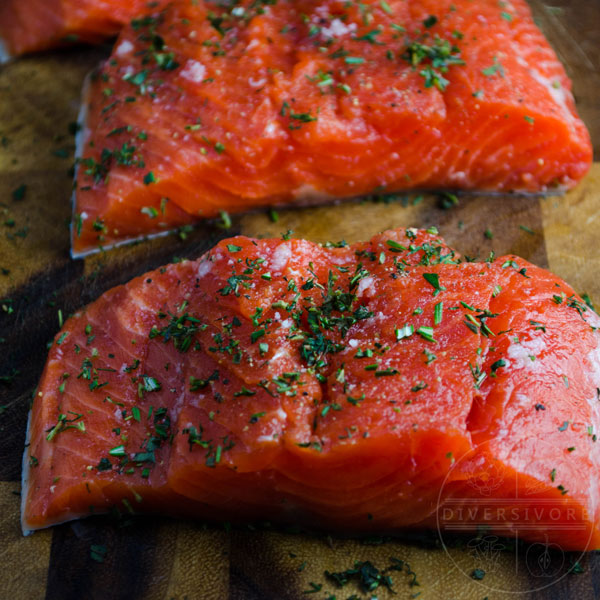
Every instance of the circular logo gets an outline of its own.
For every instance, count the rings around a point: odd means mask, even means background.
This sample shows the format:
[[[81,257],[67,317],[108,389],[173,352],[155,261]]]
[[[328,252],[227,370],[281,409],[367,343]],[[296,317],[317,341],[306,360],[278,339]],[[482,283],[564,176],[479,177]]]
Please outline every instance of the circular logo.
[[[592,534],[586,509],[566,500],[554,473],[548,472],[548,483],[535,476],[543,471],[549,461],[545,458],[538,463],[535,458],[556,455],[556,448],[540,440],[535,440],[535,450],[527,454],[532,460],[517,472],[510,467],[510,460],[497,459],[487,442],[476,447],[453,463],[441,487],[436,508],[437,529],[443,547],[454,567],[459,569],[465,576],[491,591],[505,593],[528,593],[550,587],[576,568],[585,552],[570,552],[561,546],[561,540],[576,540],[577,546],[586,547]],[[561,462],[561,477],[562,482],[577,480],[575,468]],[[558,492],[548,494],[549,483]],[[518,451],[523,454],[523,445]]]

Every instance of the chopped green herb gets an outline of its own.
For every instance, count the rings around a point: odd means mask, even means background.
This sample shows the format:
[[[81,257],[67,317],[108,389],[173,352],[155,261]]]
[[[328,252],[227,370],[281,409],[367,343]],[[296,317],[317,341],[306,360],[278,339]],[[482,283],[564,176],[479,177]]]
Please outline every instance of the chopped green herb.
[[[390,6],[386,1],[387,0],[380,0],[380,6],[384,12],[388,14],[388,15],[392,15],[393,13],[393,11]]]
[[[142,421],[141,420],[141,417],[139,408],[137,406],[133,406],[132,409],[132,415],[134,419],[138,422]]]
[[[232,225],[232,223],[231,219],[229,215],[226,211],[220,211],[219,213],[220,221],[218,222],[218,226],[226,230],[230,229]]]
[[[27,187],[24,183],[12,191],[12,199],[15,201],[20,201],[24,199],[26,193]]]
[[[143,386],[143,390],[147,392],[153,392],[161,390],[161,385],[156,378],[145,375],[142,376]]]
[[[117,457],[122,457],[126,456],[125,446],[122,444],[112,448],[108,451],[109,455]]]
[[[142,207],[140,210],[141,213],[146,215],[151,218],[155,218],[158,216],[158,212],[154,207],[150,206],[146,207]]]
[[[100,545],[92,544],[90,547],[90,557],[95,561],[99,563],[103,563],[107,553],[107,549],[105,545]]]
[[[433,328],[431,327],[422,326],[417,329],[417,333],[421,335],[422,337],[428,341],[432,342],[436,342],[436,341],[433,336]]]
[[[519,228],[527,233],[531,235],[535,235],[535,232],[530,228],[526,226],[522,225],[520,225]]]
[[[447,72],[450,66],[459,65],[465,65],[464,61],[460,57],[460,49],[446,40],[436,36],[433,45],[428,45],[418,41],[412,42],[407,48],[402,57],[410,63],[414,68],[420,65],[424,67],[418,72],[425,80],[425,87],[428,88],[434,86],[442,92],[446,90],[449,82],[442,74]]]
[[[500,75],[500,77],[504,77],[505,75],[503,67],[496,57],[494,57],[492,65],[486,68],[482,69],[481,73],[487,77],[492,76],[496,74]]]
[[[584,300],[586,304],[590,309],[595,310],[594,306],[590,297],[587,293],[583,293],[582,295],[582,299]]]
[[[83,415],[68,410],[68,414],[72,414],[75,416],[69,419],[66,414],[59,414],[57,424],[47,430],[49,434],[45,437],[47,441],[52,441],[58,434],[70,429],[74,429],[84,433],[86,432],[85,424],[82,419]]]
[[[113,469],[112,468],[112,464],[108,458],[104,457],[100,461],[96,468],[100,472]]]
[[[435,305],[434,310],[434,325],[438,325],[442,322],[443,312],[443,302],[440,302]]]
[[[505,367],[507,363],[504,359],[500,359],[496,361],[490,366],[492,376],[495,376],[498,369],[502,367]]]
[[[152,327],[149,334],[149,338],[162,337],[165,344],[172,339],[175,347],[178,351],[183,353],[188,351],[195,337],[196,332],[201,328],[200,320],[186,313],[179,316],[171,313],[165,314],[161,312],[157,316],[162,319],[169,315],[171,318],[168,324],[160,330],[155,326]]]
[[[147,173],[146,174],[143,179],[143,184],[148,185],[152,183],[156,183],[157,179],[152,171],[151,171]]]
[[[391,252],[402,252],[406,250],[406,247],[393,240],[388,240],[387,239],[386,244],[389,248]]]
[[[410,324],[406,324],[401,328],[395,328],[395,336],[398,341],[404,338],[409,337],[414,334],[414,326]]]
[[[445,291],[446,289],[445,287],[440,285],[439,279],[439,275],[436,273],[423,273],[423,277],[434,289],[434,296],[438,295],[441,291]]]

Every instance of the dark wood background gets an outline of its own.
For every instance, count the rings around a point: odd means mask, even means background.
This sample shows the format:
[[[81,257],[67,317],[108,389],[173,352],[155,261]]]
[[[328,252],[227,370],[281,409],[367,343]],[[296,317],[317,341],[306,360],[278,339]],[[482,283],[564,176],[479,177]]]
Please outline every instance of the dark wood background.
[[[100,518],[65,524],[23,539],[19,526],[19,484],[27,410],[46,358],[46,345],[59,328],[59,310],[64,317],[113,286],[181,256],[196,258],[222,237],[240,232],[250,235],[278,235],[290,227],[299,235],[318,241],[362,239],[388,227],[437,225],[446,239],[465,255],[486,257],[492,249],[498,254],[513,252],[556,272],[600,305],[600,165],[595,165],[586,180],[567,196],[542,199],[463,197],[457,207],[444,211],[435,197],[409,198],[389,204],[368,202],[281,212],[279,223],[271,223],[262,212],[237,218],[228,233],[206,223],[189,232],[75,261],[69,259],[70,169],[73,159],[73,138],[68,125],[76,119],[82,77],[109,51],[109,47],[55,52],[26,58],[0,68],[0,409],[0,600],[139,599],[286,599],[369,596],[353,585],[337,591],[323,572],[345,570],[361,559],[386,568],[392,556],[409,561],[421,585],[409,587],[410,576],[395,574],[396,598],[452,598],[456,599],[513,598],[516,591],[526,598],[600,598],[600,558],[595,554],[565,556],[570,563],[578,560],[584,572],[544,581],[528,570],[523,560],[508,550],[495,559],[481,582],[468,576],[481,563],[460,546],[447,552],[437,543],[427,544],[404,539],[363,541],[271,530],[265,527],[231,530],[223,526],[153,518],[130,520]],[[590,129],[599,160],[600,140],[600,2],[596,0],[532,2],[536,18],[566,65],[574,84],[579,111]],[[393,597],[377,589],[377,598]],[[25,185],[24,194],[12,193]],[[492,240],[483,234],[490,228]]]

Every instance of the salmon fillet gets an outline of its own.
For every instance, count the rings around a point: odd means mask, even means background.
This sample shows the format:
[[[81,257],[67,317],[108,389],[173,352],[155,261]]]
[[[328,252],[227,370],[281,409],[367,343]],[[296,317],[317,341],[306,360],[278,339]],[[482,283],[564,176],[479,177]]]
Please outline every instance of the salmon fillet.
[[[176,0],[164,10],[137,20],[123,30],[111,56],[94,74],[82,101],[86,112],[78,155],[72,245],[74,256],[142,236],[168,230],[224,211],[237,212],[267,205],[302,203],[416,188],[535,192],[570,188],[586,173],[593,157],[588,132],[576,114],[568,79],[560,62],[534,23],[525,0],[518,0],[503,8],[494,0],[429,0],[349,3],[331,0],[261,3],[245,0],[229,8],[216,3]]]
[[[558,543],[564,549],[600,548],[599,466],[600,319],[560,278],[513,255],[477,263],[465,261],[432,230],[396,230],[383,232],[366,243],[322,245],[298,239],[257,240],[240,236],[226,240],[197,260],[168,265],[111,290],[71,317],[54,339],[33,405],[24,464],[22,523],[25,532],[112,509],[234,520],[265,519],[349,532],[391,532],[410,527],[475,529],[482,524],[501,534]]]
[[[0,59],[6,60],[11,57],[77,42],[86,42],[95,43],[118,34],[122,27],[132,19],[139,12],[143,12],[150,3],[146,0],[3,0],[0,4],[0,46],[4,46],[4,55]]]

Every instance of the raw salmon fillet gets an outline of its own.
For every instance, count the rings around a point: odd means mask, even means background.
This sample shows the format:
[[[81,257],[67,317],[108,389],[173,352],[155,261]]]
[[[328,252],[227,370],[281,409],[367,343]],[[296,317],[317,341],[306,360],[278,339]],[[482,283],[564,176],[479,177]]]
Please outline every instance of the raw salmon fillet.
[[[229,238],[197,260],[168,265],[111,290],[70,318],[53,342],[30,416],[29,442],[25,453],[22,521],[24,532],[115,508],[134,513],[155,512],[215,519],[266,519],[348,532],[391,532],[410,527],[475,529],[482,524],[501,534],[557,543],[565,549],[600,548],[600,444],[595,440],[600,427],[600,319],[563,280],[515,256],[466,263],[431,230],[387,231],[364,243],[323,245],[296,239]]]
[[[83,98],[84,125],[79,146],[72,243],[74,257],[127,240],[171,229],[223,211],[238,212],[266,205],[302,203],[414,188],[536,192],[570,188],[587,172],[593,156],[588,132],[576,114],[568,77],[536,25],[524,0],[517,0],[504,7],[495,0],[342,1],[314,0],[267,2],[242,1],[231,6],[201,1],[177,0],[163,10],[136,20],[122,31],[111,57],[94,74]]]
[[[1,0],[0,5],[0,44],[4,51],[4,59],[19,55],[77,42],[98,42],[118,34],[122,27],[150,4],[157,5],[146,0]]]

